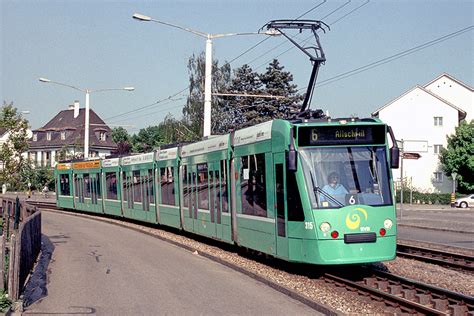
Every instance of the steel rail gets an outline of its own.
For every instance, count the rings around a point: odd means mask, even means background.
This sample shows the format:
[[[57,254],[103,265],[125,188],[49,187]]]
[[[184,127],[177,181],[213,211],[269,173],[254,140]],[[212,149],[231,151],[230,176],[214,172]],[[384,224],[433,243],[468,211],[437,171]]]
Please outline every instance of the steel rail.
[[[456,269],[457,270],[472,273],[474,273],[474,257],[460,254],[427,248],[425,248],[403,244],[397,244],[397,255],[401,257],[411,258],[414,259],[443,266]]]
[[[393,274],[381,271],[364,268],[355,277],[368,275],[362,279],[353,279],[355,276],[346,277],[347,271],[340,273],[325,273],[321,278],[330,282],[353,289],[378,301],[382,301],[388,306],[395,309],[395,313],[401,312],[414,313],[420,313],[428,315],[444,315],[448,314],[457,315],[465,315],[474,313],[474,298],[469,296],[423,283],[401,277]]]

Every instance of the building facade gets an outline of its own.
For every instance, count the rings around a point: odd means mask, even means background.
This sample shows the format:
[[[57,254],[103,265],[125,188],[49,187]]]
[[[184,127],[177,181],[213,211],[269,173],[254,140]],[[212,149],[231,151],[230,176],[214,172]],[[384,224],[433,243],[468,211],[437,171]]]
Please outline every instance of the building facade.
[[[442,171],[439,156],[441,150],[447,146],[447,136],[455,134],[455,129],[462,121],[473,117],[474,95],[473,88],[455,79],[446,73],[423,86],[417,86],[375,111],[372,115],[378,117],[393,128],[396,138],[403,142],[403,152],[419,153],[421,157],[417,159],[403,159],[403,179],[406,184],[422,192],[433,192],[448,193],[452,191],[453,181],[450,175],[445,175]],[[394,180],[401,181],[401,169],[393,170]]]
[[[82,158],[84,155],[85,109],[80,107],[79,101],[76,101],[66,110],[61,111],[43,127],[32,131],[32,136],[29,142],[29,147],[28,158],[37,166],[41,166],[54,167],[60,159]],[[89,157],[105,157],[118,148],[111,138],[111,130],[99,116],[92,110],[90,110],[89,145]]]

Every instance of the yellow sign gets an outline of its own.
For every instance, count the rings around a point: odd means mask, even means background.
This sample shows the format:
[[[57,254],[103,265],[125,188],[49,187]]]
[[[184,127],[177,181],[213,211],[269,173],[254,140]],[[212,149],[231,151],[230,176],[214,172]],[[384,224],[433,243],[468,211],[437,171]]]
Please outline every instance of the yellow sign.
[[[61,163],[57,165],[57,170],[67,170],[71,169],[71,164],[69,163]]]
[[[365,218],[365,221],[367,221],[368,217],[366,210],[362,208],[355,208],[351,213],[347,214],[345,223],[348,228],[352,230],[359,228],[361,220],[361,216],[359,213],[363,214]]]
[[[96,160],[94,161],[89,161],[79,162],[73,163],[73,168],[76,169],[85,169],[100,168],[100,160]]]

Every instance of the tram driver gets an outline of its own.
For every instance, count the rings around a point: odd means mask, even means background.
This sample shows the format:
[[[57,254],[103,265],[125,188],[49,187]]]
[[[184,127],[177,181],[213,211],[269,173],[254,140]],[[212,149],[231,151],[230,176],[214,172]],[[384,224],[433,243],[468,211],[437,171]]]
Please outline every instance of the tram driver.
[[[331,172],[328,176],[328,184],[327,184],[322,188],[322,192],[323,191],[332,197],[333,197],[337,200],[342,202],[343,203],[345,195],[349,193],[347,189],[343,185],[339,183],[339,176],[337,172]],[[335,203],[332,203],[330,199],[324,197],[324,195],[321,195],[321,201],[326,201],[327,201],[332,205]],[[323,206],[325,203],[323,202]]]

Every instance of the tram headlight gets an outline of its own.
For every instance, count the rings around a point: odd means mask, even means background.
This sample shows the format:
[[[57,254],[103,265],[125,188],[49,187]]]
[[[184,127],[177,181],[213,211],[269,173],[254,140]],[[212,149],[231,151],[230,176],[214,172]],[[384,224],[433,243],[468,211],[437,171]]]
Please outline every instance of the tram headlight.
[[[388,219],[387,218],[384,222],[384,228],[387,229],[391,229],[393,225],[393,224],[392,220]]]
[[[324,222],[319,225],[321,226],[319,226],[321,231],[325,233],[329,232],[330,228],[331,230],[331,226],[328,222]]]

